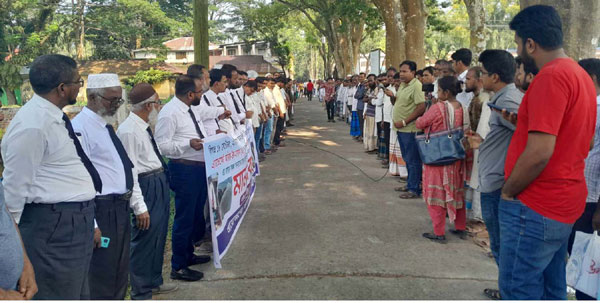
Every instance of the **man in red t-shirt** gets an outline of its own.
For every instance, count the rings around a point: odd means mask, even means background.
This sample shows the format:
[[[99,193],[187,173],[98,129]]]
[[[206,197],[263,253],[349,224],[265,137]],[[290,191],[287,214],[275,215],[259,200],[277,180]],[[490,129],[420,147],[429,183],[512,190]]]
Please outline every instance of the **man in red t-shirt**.
[[[510,22],[510,28],[516,32],[515,39],[518,45],[518,53],[524,62],[534,62],[540,70],[523,98],[517,117],[505,114],[506,118],[518,119],[505,162],[506,182],[502,190],[502,197],[499,207],[500,234],[501,242],[499,283],[502,299],[515,300],[540,299],[561,300],[566,299],[565,261],[567,253],[567,243],[573,224],[583,212],[587,192],[584,174],[584,161],[589,151],[594,132],[596,114],[595,87],[589,75],[574,61],[567,57],[562,47],[562,26],[560,18],[555,9],[549,6],[538,5],[525,8]]]
[[[311,80],[310,79],[306,87],[308,101],[311,101],[312,99],[312,97],[314,86]]]

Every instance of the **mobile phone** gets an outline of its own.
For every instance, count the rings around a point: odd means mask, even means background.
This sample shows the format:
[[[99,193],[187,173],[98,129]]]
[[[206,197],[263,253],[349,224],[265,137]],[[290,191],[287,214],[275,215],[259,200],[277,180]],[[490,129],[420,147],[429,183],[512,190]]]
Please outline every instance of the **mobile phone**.
[[[502,110],[506,110],[508,113],[517,114],[517,112],[504,108],[501,107],[497,105],[491,103],[487,103],[487,104],[492,110],[496,110],[497,111],[502,112]]]
[[[108,248],[110,242],[110,238],[105,237],[101,237],[101,248]]]

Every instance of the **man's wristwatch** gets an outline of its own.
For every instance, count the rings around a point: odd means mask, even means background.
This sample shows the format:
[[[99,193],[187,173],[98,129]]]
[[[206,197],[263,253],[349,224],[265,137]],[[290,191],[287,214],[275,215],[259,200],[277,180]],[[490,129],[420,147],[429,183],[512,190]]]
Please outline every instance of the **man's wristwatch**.
[[[407,127],[405,126],[407,125],[404,119],[402,121],[403,127]]]

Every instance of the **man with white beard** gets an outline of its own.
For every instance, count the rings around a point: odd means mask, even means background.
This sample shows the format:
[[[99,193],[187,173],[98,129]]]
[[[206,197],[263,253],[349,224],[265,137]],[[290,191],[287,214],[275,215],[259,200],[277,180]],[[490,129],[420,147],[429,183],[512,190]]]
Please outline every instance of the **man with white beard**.
[[[159,108],[159,96],[149,83],[139,83],[133,87],[129,94],[129,102],[131,106],[131,111],[128,117],[118,128],[117,134],[133,164],[133,186],[131,200],[131,204],[144,204],[149,211],[134,218],[132,226],[130,255],[131,293],[131,298],[135,300],[151,300],[153,294],[167,293],[176,290],[177,286],[171,283],[163,283],[162,275],[163,257],[168,227],[170,208],[170,196],[167,167],[160,153],[155,141],[152,129],[156,125]]]
[[[123,103],[121,84],[116,74],[89,74],[88,79],[87,94],[88,104],[72,121],[74,131],[80,141],[83,150],[99,173],[103,185],[102,190],[95,198],[95,216],[96,226],[94,236],[94,248],[89,273],[89,290],[91,299],[116,300],[123,300],[127,291],[129,267],[130,233],[131,228],[130,219],[130,208],[134,213],[138,221],[147,222],[148,218],[148,210],[143,200],[130,200],[133,187],[133,165],[126,152],[112,125],[107,123]]]

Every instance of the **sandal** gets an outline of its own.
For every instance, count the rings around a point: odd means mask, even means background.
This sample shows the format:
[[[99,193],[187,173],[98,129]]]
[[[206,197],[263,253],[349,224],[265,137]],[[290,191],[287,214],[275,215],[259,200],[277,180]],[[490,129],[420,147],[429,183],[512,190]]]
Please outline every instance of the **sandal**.
[[[447,242],[446,237],[444,236],[438,236],[432,233],[423,233],[422,235],[423,237],[438,243],[442,244],[446,244]]]
[[[404,199],[412,199],[419,198],[419,195],[416,194],[412,192],[408,191],[400,195],[399,198]]]
[[[484,293],[489,299],[496,300],[501,300],[501,298],[500,291],[496,289],[484,289]]]
[[[395,191],[400,192],[408,192],[408,188],[405,186],[402,186],[394,188]]]

